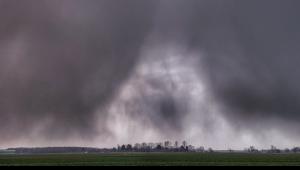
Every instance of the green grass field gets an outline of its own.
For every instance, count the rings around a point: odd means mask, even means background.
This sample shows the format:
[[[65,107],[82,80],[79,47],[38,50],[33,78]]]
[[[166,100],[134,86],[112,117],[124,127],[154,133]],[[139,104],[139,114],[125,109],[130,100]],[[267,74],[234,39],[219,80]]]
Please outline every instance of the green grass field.
[[[300,154],[251,154],[227,154],[215,153],[211,154],[191,153],[115,153],[113,154],[58,154],[36,155],[0,155],[0,166],[203,166],[209,166],[213,165],[220,166],[257,166],[291,166],[295,165],[300,166]]]

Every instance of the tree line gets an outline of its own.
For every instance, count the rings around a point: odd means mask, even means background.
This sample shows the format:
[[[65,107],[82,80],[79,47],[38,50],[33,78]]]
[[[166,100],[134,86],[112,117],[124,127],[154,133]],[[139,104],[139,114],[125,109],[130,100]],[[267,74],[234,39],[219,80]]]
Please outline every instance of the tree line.
[[[236,152],[251,153],[270,153],[274,154],[279,153],[300,153],[300,147],[296,147],[289,149],[290,148],[283,149],[279,149],[275,146],[271,146],[270,149],[265,149],[261,150],[257,149],[253,146],[251,146],[241,151],[231,150],[233,149],[223,150],[215,150],[211,148],[206,149],[203,147],[199,147],[197,148],[191,145],[188,145],[185,141],[180,144],[176,141],[173,145],[170,141],[167,141],[163,143],[144,143],[132,145],[130,144],[117,145],[119,146],[112,148],[100,148],[78,147],[55,147],[33,148],[11,148],[4,150],[0,150],[0,153],[7,153],[26,154],[61,153],[102,153],[125,152],[197,152],[204,153],[223,152],[232,153]]]

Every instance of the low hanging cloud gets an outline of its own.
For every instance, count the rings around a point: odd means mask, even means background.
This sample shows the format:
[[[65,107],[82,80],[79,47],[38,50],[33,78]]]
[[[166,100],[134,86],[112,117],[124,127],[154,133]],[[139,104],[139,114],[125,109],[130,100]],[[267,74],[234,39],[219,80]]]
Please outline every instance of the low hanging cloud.
[[[298,11],[300,4],[297,0],[253,0],[249,1],[225,0],[127,0],[123,2],[115,0],[29,0],[22,2],[15,0],[0,0],[0,128],[0,146],[17,145],[81,145],[110,146],[110,144],[172,139],[177,140],[187,139],[194,144],[221,148],[228,147],[240,148],[252,144],[263,147],[275,144],[285,147],[297,144],[298,138],[299,104],[300,100],[298,76],[300,72],[298,65],[300,61],[298,47],[300,40],[298,19],[300,15]]]

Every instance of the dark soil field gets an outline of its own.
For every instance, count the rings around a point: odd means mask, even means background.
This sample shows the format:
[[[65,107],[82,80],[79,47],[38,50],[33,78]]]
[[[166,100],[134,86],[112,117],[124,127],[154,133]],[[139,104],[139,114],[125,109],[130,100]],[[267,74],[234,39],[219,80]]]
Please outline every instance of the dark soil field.
[[[32,155],[0,155],[0,166],[290,166],[300,166],[300,154],[255,154],[219,153],[148,153],[114,153],[112,154],[54,154]]]

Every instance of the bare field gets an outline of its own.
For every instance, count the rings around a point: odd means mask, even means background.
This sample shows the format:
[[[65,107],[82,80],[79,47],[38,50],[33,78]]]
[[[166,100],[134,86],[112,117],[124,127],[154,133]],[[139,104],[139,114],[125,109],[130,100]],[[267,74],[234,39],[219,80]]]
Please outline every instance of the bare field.
[[[0,155],[0,166],[291,166],[300,166],[300,154],[255,154],[215,153],[114,153],[110,154],[53,154],[31,155]]]

